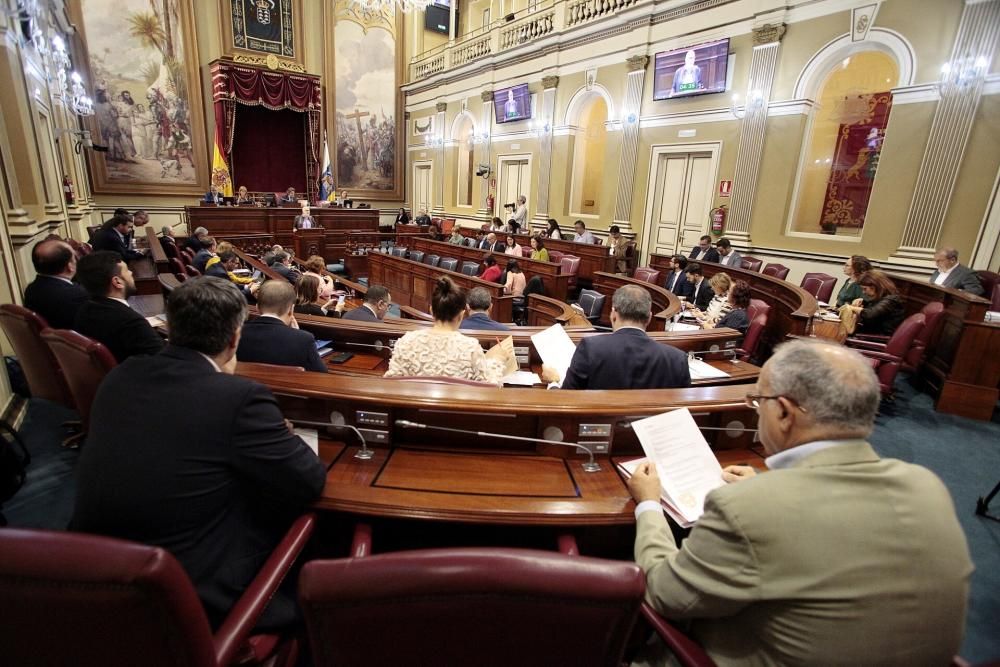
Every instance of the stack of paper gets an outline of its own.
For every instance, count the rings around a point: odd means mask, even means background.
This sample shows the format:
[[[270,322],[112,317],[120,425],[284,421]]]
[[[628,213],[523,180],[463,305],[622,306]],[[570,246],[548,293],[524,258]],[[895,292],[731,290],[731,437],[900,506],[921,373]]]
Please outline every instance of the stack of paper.
[[[727,378],[731,375],[710,365],[704,361],[693,357],[689,357],[688,362],[691,380]]]
[[[502,378],[502,384],[506,385],[525,386],[532,386],[538,384],[542,384],[542,381],[538,375],[529,371],[522,371],[518,370],[511,373]]]
[[[654,462],[662,485],[661,501],[669,515],[683,527],[690,527],[704,512],[704,500],[709,492],[724,484],[721,467],[687,408],[683,408],[634,422],[632,426],[648,459]],[[619,469],[627,476],[631,476],[644,459],[618,462]]]
[[[674,322],[668,325],[670,329],[668,330],[677,332],[682,331],[696,331],[701,329],[701,327],[697,325],[693,324],[689,324],[681,322]]]

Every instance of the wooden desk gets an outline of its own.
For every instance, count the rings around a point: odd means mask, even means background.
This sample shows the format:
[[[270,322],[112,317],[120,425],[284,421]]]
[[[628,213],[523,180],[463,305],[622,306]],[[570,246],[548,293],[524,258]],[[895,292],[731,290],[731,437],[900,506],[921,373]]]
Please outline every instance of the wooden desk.
[[[753,298],[762,300],[771,306],[767,327],[763,333],[758,354],[762,359],[770,356],[773,347],[785,340],[788,335],[805,336],[809,334],[812,318],[819,308],[815,298],[800,287],[786,281],[756,272],[704,261],[701,265],[705,278],[710,278],[718,272],[725,272],[735,280],[744,280],[749,284]],[[670,256],[654,254],[650,256],[650,267],[661,271],[664,277],[670,270]]]
[[[664,331],[668,329],[667,325],[673,316],[680,312],[682,308],[680,301],[672,292],[661,286],[616,274],[603,272],[596,272],[593,277],[593,289],[607,296],[601,315],[601,322],[610,323],[610,315],[613,295],[616,290],[627,285],[634,285],[646,289],[652,297],[652,308],[653,316],[646,330],[651,331]]]
[[[495,320],[502,322],[512,322],[512,297],[503,295],[503,286],[459,273],[438,268],[410,260],[378,253],[368,255],[370,285],[380,284],[389,288],[393,301],[426,312],[431,312],[431,299],[434,289],[434,283],[440,276],[447,275],[458,285],[466,289],[483,286],[492,296],[492,315]]]
[[[481,264],[485,256],[492,255],[499,265],[505,269],[510,259],[516,259],[527,280],[536,275],[542,279],[547,295],[561,301],[566,301],[568,296],[570,276],[561,273],[561,265],[553,262],[544,262],[528,258],[511,256],[500,253],[490,253],[486,251],[418,237],[401,239],[400,243],[407,246],[410,250],[416,250],[446,258],[456,258],[460,261],[471,261]]]
[[[615,259],[610,256],[608,247],[603,245],[580,243],[570,241],[549,239],[545,238],[544,242],[547,249],[569,255],[580,257],[581,261],[578,271],[578,278],[584,280],[588,283],[592,281],[595,273],[600,271],[610,273],[615,273]],[[530,234],[516,234],[515,239],[520,246],[530,246]],[[461,233],[467,237],[474,238],[478,230],[467,228],[461,228]],[[498,235],[501,240],[505,241],[505,235]]]
[[[631,525],[633,504],[609,457],[639,455],[641,451],[630,425],[633,420],[679,407],[689,407],[701,426],[754,428],[757,414],[743,403],[747,385],[647,391],[574,391],[569,402],[564,392],[535,389],[512,390],[346,377],[278,369],[263,370],[240,364],[236,372],[268,385],[275,393],[287,418],[327,422],[332,418],[360,428],[376,454],[369,462],[352,458],[357,446],[351,435],[321,438],[320,456],[332,464],[318,507],[366,516],[425,519],[474,523],[555,526]],[[568,447],[401,427],[396,420],[552,440],[588,442],[603,470],[588,474],[579,467],[584,458]],[[742,462],[761,465],[760,457],[747,449],[752,445],[749,433],[705,432],[722,464]],[[582,437],[577,434],[583,424],[607,427],[607,437]]]
[[[245,236],[270,235],[270,243],[277,243],[289,248],[294,247],[293,234],[294,218],[301,213],[299,206],[284,208],[190,206],[185,209],[190,230],[203,225],[216,239],[228,239]],[[348,231],[364,231],[379,232],[379,211],[375,209],[363,209],[312,207],[310,211],[318,226],[323,228],[324,260],[338,259],[346,255]]]

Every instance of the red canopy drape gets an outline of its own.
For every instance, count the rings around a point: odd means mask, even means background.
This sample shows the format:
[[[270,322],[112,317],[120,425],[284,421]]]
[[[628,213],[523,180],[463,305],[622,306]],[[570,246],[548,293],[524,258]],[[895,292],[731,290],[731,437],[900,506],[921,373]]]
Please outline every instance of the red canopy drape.
[[[318,163],[321,137],[322,94],[319,77],[264,70],[224,61],[215,61],[211,66],[215,119],[217,130],[223,141],[222,149],[227,155],[231,155],[235,124],[235,104],[265,107],[272,110],[286,109],[307,114],[306,147],[313,161]]]

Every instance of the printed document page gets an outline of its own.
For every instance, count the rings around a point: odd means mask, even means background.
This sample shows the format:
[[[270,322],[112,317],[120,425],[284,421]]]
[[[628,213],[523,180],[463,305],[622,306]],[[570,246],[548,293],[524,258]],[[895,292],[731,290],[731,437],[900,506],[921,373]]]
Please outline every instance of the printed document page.
[[[683,516],[687,521],[694,521],[702,515],[705,496],[712,490],[724,484],[721,467],[687,408],[683,408],[633,422],[632,426],[647,457],[655,463],[665,497]]]
[[[562,325],[556,324],[530,337],[543,363],[557,371],[561,379],[565,378],[573,356],[576,350],[576,346],[569,337]]]

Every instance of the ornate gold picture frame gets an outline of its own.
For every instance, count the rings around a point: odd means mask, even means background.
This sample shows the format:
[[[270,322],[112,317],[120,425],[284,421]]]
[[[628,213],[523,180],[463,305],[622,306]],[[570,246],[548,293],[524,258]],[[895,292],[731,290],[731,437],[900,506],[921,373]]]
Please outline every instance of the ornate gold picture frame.
[[[251,54],[255,56],[278,60],[277,66],[267,65],[273,69],[285,69],[304,72],[302,17],[301,0],[219,0],[224,55],[236,59]],[[299,67],[282,67],[281,63],[294,63]]]

